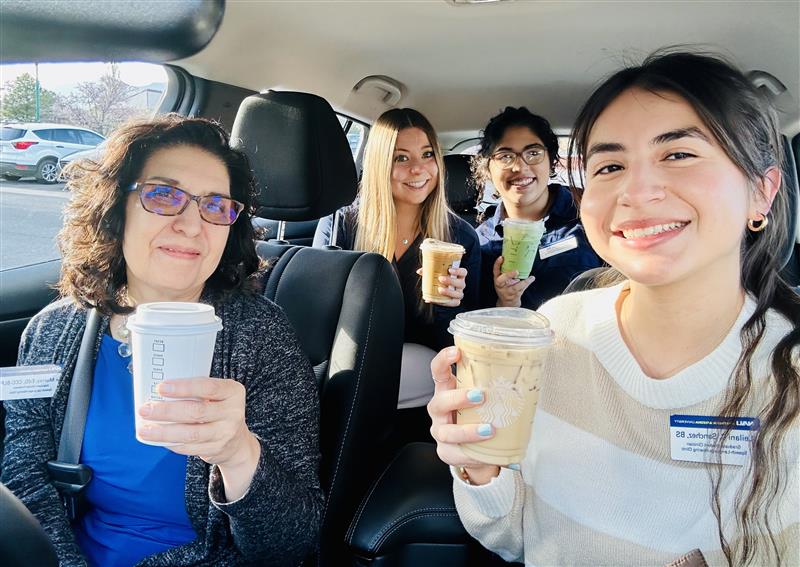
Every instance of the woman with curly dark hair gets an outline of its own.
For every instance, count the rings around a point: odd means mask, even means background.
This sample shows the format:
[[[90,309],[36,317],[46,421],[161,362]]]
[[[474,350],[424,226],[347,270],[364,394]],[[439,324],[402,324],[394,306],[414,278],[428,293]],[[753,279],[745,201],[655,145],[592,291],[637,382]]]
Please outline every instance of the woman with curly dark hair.
[[[473,159],[473,175],[479,188],[490,182],[501,200],[492,216],[481,223],[476,229],[481,245],[480,303],[484,307],[521,307],[536,309],[545,301],[561,293],[574,277],[586,270],[599,266],[603,263],[589,244],[569,188],[552,181],[559,158],[558,139],[547,120],[523,107],[507,107],[491,119],[482,132],[479,153]],[[503,223],[508,220],[540,221],[545,224],[542,239],[529,276],[522,278],[517,271],[503,271],[502,251],[504,234]]]
[[[250,221],[254,185],[246,156],[230,148],[228,136],[218,124],[202,119],[170,115],[122,126],[109,139],[103,157],[71,165],[68,185],[73,194],[58,241],[63,255],[59,287],[63,298],[35,316],[21,338],[19,365],[56,364],[64,368],[54,398],[7,402],[7,432],[2,481],[34,513],[53,540],[62,565],[297,564],[315,547],[323,498],[318,479],[318,402],[312,369],[280,308],[255,293],[261,272]],[[210,376],[162,382],[158,393],[170,402],[151,401],[134,408],[126,320],[139,304],[163,301],[210,303],[224,324],[216,339]],[[94,347],[95,359],[81,458],[94,475],[84,491],[89,510],[70,522],[45,464],[56,457],[72,378],[89,308],[96,308],[102,317]],[[169,444],[158,447],[136,441],[136,434],[144,441]],[[135,412],[144,424],[134,431]]]

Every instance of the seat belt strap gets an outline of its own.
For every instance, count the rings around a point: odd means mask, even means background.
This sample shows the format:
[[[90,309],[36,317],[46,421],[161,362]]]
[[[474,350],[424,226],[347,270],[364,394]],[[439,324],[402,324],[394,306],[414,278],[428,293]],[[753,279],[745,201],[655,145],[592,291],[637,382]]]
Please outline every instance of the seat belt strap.
[[[89,310],[76,364],[71,383],[66,412],[59,443],[57,462],[75,464],[79,462],[92,387],[94,358],[94,350],[101,317],[99,312],[94,308]]]

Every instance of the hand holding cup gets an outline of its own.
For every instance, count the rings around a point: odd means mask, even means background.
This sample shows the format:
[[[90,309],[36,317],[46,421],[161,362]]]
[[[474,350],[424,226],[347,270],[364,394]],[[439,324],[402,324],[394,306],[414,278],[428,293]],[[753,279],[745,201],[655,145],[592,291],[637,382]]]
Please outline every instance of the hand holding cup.
[[[459,425],[455,423],[455,412],[460,409],[480,406],[484,399],[484,393],[478,389],[467,390],[456,388],[456,380],[451,368],[460,358],[460,353],[456,347],[449,347],[439,352],[431,363],[432,376],[435,383],[434,395],[428,404],[427,409],[432,421],[431,433],[437,444],[437,454],[442,461],[451,466],[464,466],[473,482],[477,484],[485,484],[499,474],[499,467],[482,463],[464,454],[460,447],[461,443],[482,441],[490,438],[495,434],[491,424]]]
[[[463,298],[464,281],[467,271],[460,268],[460,261],[466,249],[461,245],[428,238],[419,246],[422,255],[421,282],[422,299],[426,302],[448,306],[458,306]]]
[[[502,272],[502,268],[504,260],[503,256],[498,257],[493,266],[494,287],[498,298],[497,303],[497,307],[521,307],[521,299],[524,292],[535,280],[535,276],[530,276],[522,280],[518,279],[519,272],[516,270],[509,272]]]
[[[439,305],[450,307],[458,307],[463,299],[466,285],[467,269],[462,267],[454,268],[448,268],[449,276],[438,276],[438,285],[437,290],[439,295],[447,297],[451,299],[444,301],[442,300],[435,302]],[[416,273],[422,277],[423,269],[419,268]],[[431,301],[425,300],[426,304]]]
[[[162,382],[158,387],[158,393],[168,401],[151,401],[140,406],[137,411],[143,419],[137,431],[140,437],[149,441],[169,444],[167,448],[179,454],[198,456],[210,464],[225,465],[238,465],[251,459],[252,450],[259,444],[245,423],[245,388],[236,380],[201,377]]]
[[[136,429],[137,439],[146,444],[166,447],[178,454],[198,456],[208,463],[219,465],[227,501],[237,500],[246,492],[254,475],[261,453],[261,444],[245,424],[245,387],[231,379],[209,378],[217,333],[222,327],[221,320],[215,316],[213,306],[196,303],[162,302],[142,304],[128,320],[133,355],[132,360]]]

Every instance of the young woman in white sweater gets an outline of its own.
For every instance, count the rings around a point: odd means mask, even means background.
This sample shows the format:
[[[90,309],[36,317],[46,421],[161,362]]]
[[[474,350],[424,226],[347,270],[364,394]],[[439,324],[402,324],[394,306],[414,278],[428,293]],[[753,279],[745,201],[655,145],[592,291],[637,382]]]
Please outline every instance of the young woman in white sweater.
[[[506,560],[524,561],[528,565],[665,565],[698,548],[710,565],[800,565],[800,440],[800,297],[779,277],[780,255],[786,244],[789,209],[781,168],[782,152],[775,113],[739,70],[715,57],[671,51],[653,54],[640,66],[620,70],[595,91],[578,116],[573,138],[575,162],[584,168],[580,214],[593,249],[621,275],[616,285],[558,297],[539,308],[550,320],[557,337],[546,358],[540,398],[527,455],[520,465],[502,469],[467,458],[458,445],[493,436],[492,426],[458,426],[453,420],[455,410],[484,403],[487,392],[456,390],[451,365],[460,357],[455,346],[442,351],[431,365],[437,390],[428,407],[440,458],[453,467],[455,503],[467,531]],[[711,434],[724,441],[722,451],[707,451]],[[721,428],[687,427],[693,422],[723,424]]]

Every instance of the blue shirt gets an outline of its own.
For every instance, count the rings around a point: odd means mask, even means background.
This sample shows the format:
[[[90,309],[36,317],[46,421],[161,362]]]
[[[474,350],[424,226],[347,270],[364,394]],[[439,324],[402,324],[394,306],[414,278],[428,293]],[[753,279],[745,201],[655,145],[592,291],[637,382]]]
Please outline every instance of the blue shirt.
[[[117,350],[120,343],[108,335],[103,335],[96,363],[80,461],[91,467],[94,476],[85,490],[90,509],[75,526],[76,539],[90,564],[102,566],[131,566],[150,555],[190,542],[197,537],[189,520],[184,501],[184,490],[187,458],[160,447],[145,445],[135,440],[134,411],[132,377],[127,368],[130,359],[121,357]]]
[[[545,218],[545,231],[531,273],[536,279],[523,293],[521,300],[523,308],[536,309],[546,301],[560,294],[576,276],[589,269],[603,265],[603,261],[594,251],[589,244],[570,191],[564,185],[549,185],[549,190],[554,192],[552,204]],[[506,216],[502,201],[492,216],[476,228],[481,245],[482,265],[480,300],[481,307],[495,307],[497,300],[493,275],[494,262],[502,253],[503,228],[500,223]]]

